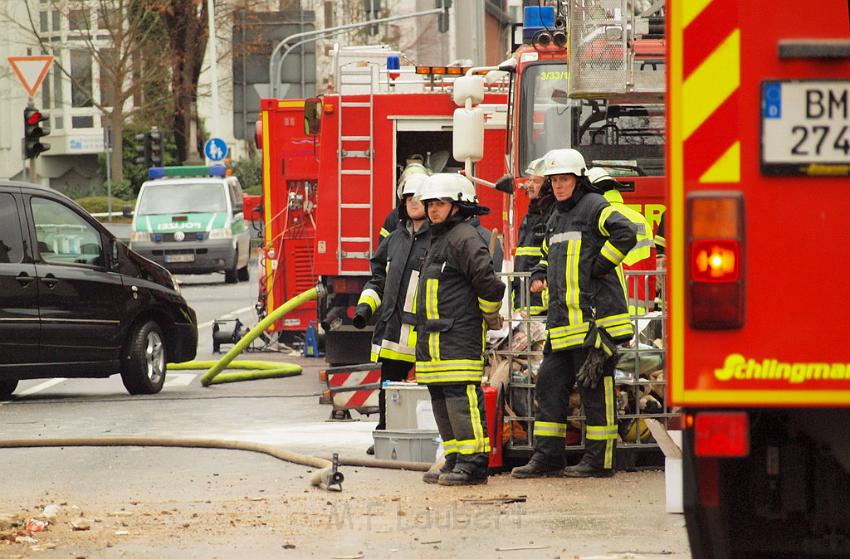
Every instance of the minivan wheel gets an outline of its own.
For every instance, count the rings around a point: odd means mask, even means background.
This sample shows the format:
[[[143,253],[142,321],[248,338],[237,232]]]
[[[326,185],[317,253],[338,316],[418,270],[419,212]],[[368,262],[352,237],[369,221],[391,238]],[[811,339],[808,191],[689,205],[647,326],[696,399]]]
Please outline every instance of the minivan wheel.
[[[16,388],[18,384],[18,380],[8,380],[4,381],[0,380],[0,400],[5,400],[9,399]]]
[[[239,281],[250,281],[249,267],[246,263],[246,266],[242,268],[237,270],[237,276]]]
[[[121,373],[123,383],[128,392],[133,395],[144,394],[154,394],[161,391],[166,377],[166,348],[162,331],[154,321],[149,321],[136,326],[131,333],[126,358],[123,362]]]

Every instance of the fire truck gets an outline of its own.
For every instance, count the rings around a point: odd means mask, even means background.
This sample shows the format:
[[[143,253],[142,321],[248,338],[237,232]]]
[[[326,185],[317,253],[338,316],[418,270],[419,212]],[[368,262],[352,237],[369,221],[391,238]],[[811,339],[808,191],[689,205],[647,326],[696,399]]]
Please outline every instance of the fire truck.
[[[261,139],[263,147],[266,233],[265,244],[268,256],[265,260],[265,307],[270,310],[279,306],[300,287],[280,284],[276,274],[289,269],[303,285],[319,280],[329,293],[318,305],[315,318],[324,330],[325,359],[332,365],[369,362],[371,330],[357,330],[352,325],[353,311],[362,288],[371,275],[369,259],[376,250],[382,225],[396,204],[396,184],[408,160],[417,156],[433,173],[460,170],[463,164],[452,159],[452,82],[469,68],[445,66],[417,67],[400,64],[400,55],[385,47],[334,49],[334,91],[318,98],[302,100],[264,100]],[[484,130],[486,150],[474,173],[492,181],[503,174],[507,100],[504,84],[490,84],[482,106],[486,122]],[[311,256],[301,268],[295,261],[300,253],[287,247],[287,210],[293,206],[291,179],[311,183],[295,201],[304,236],[300,237],[304,254]],[[478,199],[492,211],[480,220],[487,229],[500,229],[508,205],[507,194],[482,187]],[[297,177],[285,154],[287,148],[301,164]],[[293,128],[283,122],[292,117]]]
[[[317,222],[314,214],[317,194],[318,163],[314,138],[304,132],[304,100],[262,99],[261,104],[261,118],[257,123],[256,142],[263,155],[263,243],[259,250],[260,275],[258,308],[263,316],[292,297],[316,285],[317,278],[313,259]],[[276,333],[280,341],[291,342],[303,335],[312,321],[316,321],[316,303],[312,301],[294,310],[273,325],[271,331]]]
[[[684,408],[683,459],[685,517],[694,558],[772,557],[850,557],[850,352],[847,341],[847,217],[850,211],[850,7],[846,0],[807,2],[776,0],[768,8],[757,2],[668,0],[667,25],[669,71],[668,150],[670,217],[668,222],[670,399]]]

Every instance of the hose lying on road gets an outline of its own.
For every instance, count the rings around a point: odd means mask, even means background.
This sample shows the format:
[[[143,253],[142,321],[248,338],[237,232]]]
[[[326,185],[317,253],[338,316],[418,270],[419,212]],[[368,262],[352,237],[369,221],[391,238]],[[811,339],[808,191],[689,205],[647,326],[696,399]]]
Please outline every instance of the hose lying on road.
[[[197,448],[252,451],[265,454],[281,460],[318,469],[311,477],[311,484],[326,490],[333,490],[335,485],[339,486],[337,490],[341,490],[342,473],[338,471],[334,472],[331,460],[290,451],[266,444],[248,441],[195,438],[176,438],[141,436],[116,436],[114,437],[44,438],[0,440],[0,448],[78,447],[103,447],[126,446],[156,447]],[[372,460],[341,457],[338,463],[342,465],[418,471],[427,471],[429,464],[380,460]]]
[[[218,361],[213,364],[200,380],[203,386],[208,386],[213,383],[213,379],[229,366],[232,361],[250,345],[253,340],[259,336],[275,322],[285,315],[303,304],[319,297],[321,288],[317,286],[305,291],[289,300],[280,307],[273,311],[255,326],[241,339]],[[240,373],[240,380],[250,380],[254,378],[271,378],[270,376],[254,377],[255,373]]]
[[[302,366],[295,364],[253,360],[249,361],[232,361],[225,369],[246,369],[246,372],[222,372],[213,377],[208,384],[215,384],[296,376],[302,374]],[[180,363],[168,363],[168,370],[188,370],[209,369],[216,366],[217,361],[191,361]]]

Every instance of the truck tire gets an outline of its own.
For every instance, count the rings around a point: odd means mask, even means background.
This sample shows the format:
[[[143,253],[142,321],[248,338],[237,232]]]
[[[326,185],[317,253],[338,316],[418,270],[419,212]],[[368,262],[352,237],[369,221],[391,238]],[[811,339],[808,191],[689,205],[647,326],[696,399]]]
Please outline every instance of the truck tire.
[[[123,361],[121,371],[122,382],[130,395],[147,394],[155,394],[161,391],[166,377],[167,356],[164,338],[160,328],[154,321],[148,321],[137,325],[132,329],[128,340],[126,357]]]
[[[16,388],[18,384],[18,380],[0,380],[0,400],[8,400]]]
[[[372,330],[363,331],[333,331],[325,333],[325,358],[329,365],[345,365],[370,362],[370,356]]]
[[[249,281],[250,279],[249,267],[247,263],[246,266],[237,270],[237,277],[238,281]]]

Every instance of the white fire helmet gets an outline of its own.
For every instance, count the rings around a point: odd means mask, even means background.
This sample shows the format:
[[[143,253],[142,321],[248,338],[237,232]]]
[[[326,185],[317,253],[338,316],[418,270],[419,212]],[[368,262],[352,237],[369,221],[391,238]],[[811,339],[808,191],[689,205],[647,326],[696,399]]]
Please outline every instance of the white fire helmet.
[[[544,168],[543,175],[548,176],[566,174],[572,174],[578,176],[583,176],[586,171],[586,164],[583,156],[576,149],[556,149],[548,152],[544,157]]]
[[[412,174],[405,178],[403,176],[403,182],[400,183],[398,189],[398,195],[400,199],[404,199],[405,196],[410,195],[416,196],[417,193],[428,180],[429,175],[416,173],[418,174]]]
[[[455,202],[463,202],[473,204],[478,204],[475,188],[471,181],[462,175],[454,173],[439,173],[430,176],[422,184],[417,196],[419,200],[423,201],[442,199]]]
[[[422,164],[418,162],[408,162],[400,177],[397,192],[398,198],[402,198],[406,194],[415,194],[416,187],[423,178],[427,178],[430,174],[427,168]],[[414,177],[416,179],[412,181],[412,185],[406,188],[407,183]]]
[[[608,171],[601,167],[595,167],[588,169],[587,174],[589,181],[590,179],[591,184],[603,190],[609,190],[617,187],[618,183],[609,173]]]
[[[525,170],[525,174],[530,177],[537,176],[544,176],[544,157],[542,157],[531,161],[528,165],[527,169]]]

